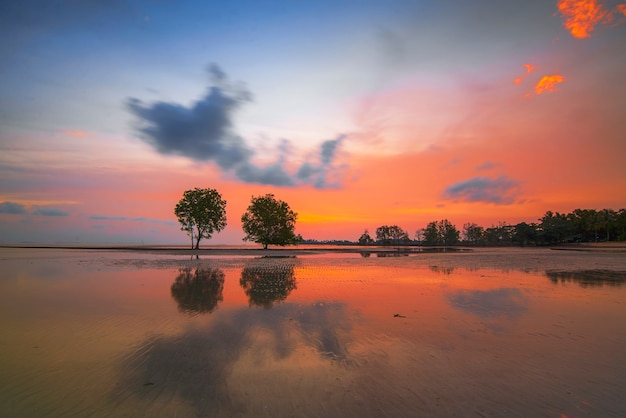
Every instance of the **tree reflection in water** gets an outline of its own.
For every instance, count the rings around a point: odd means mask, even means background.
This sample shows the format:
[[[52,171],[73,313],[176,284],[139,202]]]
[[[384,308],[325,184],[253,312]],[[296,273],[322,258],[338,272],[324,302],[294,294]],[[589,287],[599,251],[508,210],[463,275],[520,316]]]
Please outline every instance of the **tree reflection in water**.
[[[450,266],[446,266],[430,265],[429,267],[431,271],[442,274],[446,275],[450,275],[454,272],[455,268],[455,267]]]
[[[171,287],[171,294],[178,304],[179,311],[189,315],[193,315],[209,313],[215,310],[219,302],[223,300],[222,294],[224,286],[224,274],[220,269],[206,268],[197,268],[194,270],[188,267],[179,269],[179,273]]]
[[[623,285],[626,281],[626,271],[617,271],[596,269],[598,270],[559,271],[546,271],[545,274],[554,284],[560,283],[573,282],[577,283],[582,287],[599,287],[605,285],[618,287]]]
[[[294,275],[294,266],[295,262],[284,262],[276,263],[272,262],[268,259],[261,259],[251,263],[242,270],[240,284],[244,290],[249,299],[249,304],[254,305],[261,306],[265,308],[271,308],[275,302],[281,301],[285,300],[292,290],[296,289],[296,279]]]

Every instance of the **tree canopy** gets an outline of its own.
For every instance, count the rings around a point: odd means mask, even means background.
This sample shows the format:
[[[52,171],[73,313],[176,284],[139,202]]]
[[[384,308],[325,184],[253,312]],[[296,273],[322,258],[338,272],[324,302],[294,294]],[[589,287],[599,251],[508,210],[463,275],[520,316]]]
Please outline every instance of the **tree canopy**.
[[[456,244],[459,240],[459,232],[454,225],[449,222],[446,218],[439,221],[433,221],[428,224],[424,231],[424,242],[429,245],[451,245]]]
[[[403,229],[396,225],[384,225],[376,228],[376,234],[377,240],[380,244],[385,245],[393,245],[404,244],[410,241],[408,234]]]
[[[246,235],[243,240],[262,244],[264,249],[267,249],[269,245],[277,245],[282,246],[295,244],[301,241],[302,237],[294,232],[297,214],[291,210],[288,204],[282,200],[277,200],[273,194],[267,194],[263,196],[252,197],[251,202],[246,211],[241,217],[242,227]]]
[[[218,192],[214,189],[208,188],[204,189],[198,188],[184,192],[183,196],[176,206],[174,211],[181,226],[181,230],[186,231],[191,236],[192,248],[198,249],[202,238],[210,239],[214,232],[219,232],[224,229],[227,223],[226,216],[226,202]]]
[[[366,229],[363,234],[359,237],[358,242],[359,245],[371,245],[375,243],[375,242],[371,237],[369,234],[369,231]]]

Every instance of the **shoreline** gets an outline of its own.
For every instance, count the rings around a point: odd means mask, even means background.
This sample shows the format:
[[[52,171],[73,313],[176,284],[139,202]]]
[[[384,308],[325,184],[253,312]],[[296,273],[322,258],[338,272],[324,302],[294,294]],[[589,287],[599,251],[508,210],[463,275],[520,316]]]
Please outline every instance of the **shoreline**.
[[[367,253],[374,254],[397,253],[417,254],[450,253],[475,253],[488,252],[496,250],[518,250],[522,251],[543,250],[610,253],[626,253],[626,242],[610,242],[606,243],[586,243],[566,244],[551,246],[466,246],[462,245],[448,246],[362,246],[354,245],[312,244],[284,247],[276,246],[265,249],[261,247],[230,245],[208,245],[199,249],[193,249],[179,245],[101,244],[0,244],[1,249],[44,249],[141,252],[181,255],[298,255],[331,253],[336,254],[348,254]]]

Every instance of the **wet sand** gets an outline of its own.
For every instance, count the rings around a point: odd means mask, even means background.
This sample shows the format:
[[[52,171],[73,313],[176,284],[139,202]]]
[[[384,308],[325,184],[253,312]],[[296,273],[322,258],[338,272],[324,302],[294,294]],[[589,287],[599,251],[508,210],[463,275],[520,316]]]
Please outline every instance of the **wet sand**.
[[[370,252],[369,257],[341,250],[288,250],[206,249],[200,253],[176,249],[0,249],[0,327],[0,416],[34,416],[268,416],[446,417],[450,416],[623,417],[626,411],[622,390],[626,383],[626,256],[619,252],[512,248],[404,255]]]

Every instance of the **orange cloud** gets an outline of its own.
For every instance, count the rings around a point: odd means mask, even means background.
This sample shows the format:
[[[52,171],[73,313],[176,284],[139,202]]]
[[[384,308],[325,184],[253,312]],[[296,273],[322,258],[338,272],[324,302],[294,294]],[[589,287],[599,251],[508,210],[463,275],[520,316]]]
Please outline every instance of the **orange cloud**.
[[[521,84],[524,78],[529,74],[536,69],[536,66],[535,66],[531,64],[523,64],[524,69],[525,67],[526,72],[523,76],[517,77],[514,81],[515,84]]]
[[[595,0],[558,0],[557,6],[560,13],[566,19],[563,23],[564,27],[569,30],[572,36],[579,39],[590,37],[596,25],[600,23],[604,24],[612,21],[614,12],[622,13],[626,15],[626,4],[620,4],[612,11],[607,10],[599,3]]]
[[[558,10],[565,18],[564,27],[569,30],[573,37],[578,38],[587,38],[593,30],[596,24],[605,18],[606,14],[601,5],[594,0],[559,0],[557,4]]]
[[[537,95],[547,92],[555,91],[557,84],[562,83],[565,79],[563,76],[554,74],[556,75],[543,76],[537,83],[534,88]]]

